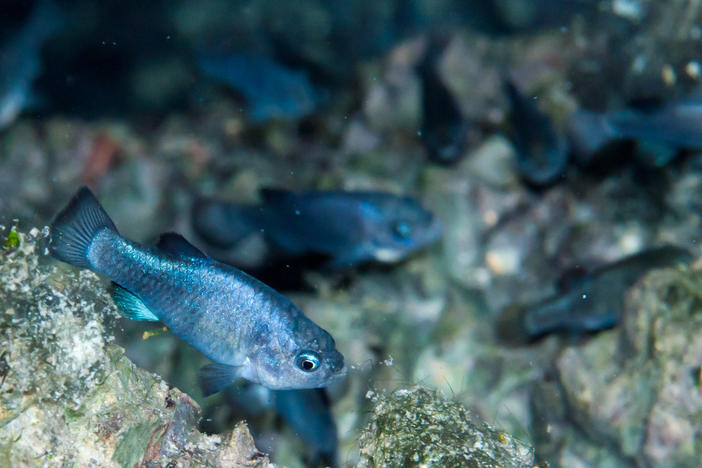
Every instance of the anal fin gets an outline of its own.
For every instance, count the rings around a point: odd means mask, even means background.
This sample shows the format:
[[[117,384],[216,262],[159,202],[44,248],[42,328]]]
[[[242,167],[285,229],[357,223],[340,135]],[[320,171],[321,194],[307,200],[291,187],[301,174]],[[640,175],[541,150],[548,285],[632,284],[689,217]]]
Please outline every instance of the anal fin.
[[[113,287],[112,296],[115,303],[120,310],[121,315],[132,320],[141,321],[159,321],[161,320],[152,312],[148,308],[138,297],[126,289],[113,282]]]
[[[233,366],[217,363],[213,363],[204,366],[199,370],[198,377],[201,390],[204,396],[209,396],[226,388],[239,378],[237,366]]]

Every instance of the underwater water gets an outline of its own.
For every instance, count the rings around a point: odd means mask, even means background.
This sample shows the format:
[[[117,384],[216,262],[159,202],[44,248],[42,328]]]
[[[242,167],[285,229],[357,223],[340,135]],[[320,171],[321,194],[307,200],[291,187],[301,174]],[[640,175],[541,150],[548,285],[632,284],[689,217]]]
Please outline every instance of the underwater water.
[[[698,0],[436,1],[164,1],[11,0],[0,5],[0,466],[183,467],[198,466],[695,467],[702,453],[702,198],[702,5]]]

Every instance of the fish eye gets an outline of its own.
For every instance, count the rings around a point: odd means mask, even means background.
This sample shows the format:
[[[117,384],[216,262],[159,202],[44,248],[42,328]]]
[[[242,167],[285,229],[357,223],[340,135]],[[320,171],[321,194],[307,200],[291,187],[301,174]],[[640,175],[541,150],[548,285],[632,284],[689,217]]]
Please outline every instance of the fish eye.
[[[296,363],[297,367],[303,371],[308,372],[313,372],[319,367],[320,363],[319,357],[316,353],[309,351],[304,351],[299,353],[296,359]]]
[[[410,237],[411,233],[411,229],[410,224],[404,221],[399,221],[393,225],[392,230],[395,237],[403,239]]]

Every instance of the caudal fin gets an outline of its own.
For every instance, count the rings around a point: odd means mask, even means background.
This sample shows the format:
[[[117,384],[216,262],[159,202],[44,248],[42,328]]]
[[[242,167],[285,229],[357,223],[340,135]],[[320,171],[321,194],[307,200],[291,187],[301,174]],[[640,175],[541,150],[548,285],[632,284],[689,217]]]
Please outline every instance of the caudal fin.
[[[68,204],[56,217],[51,226],[50,244],[49,249],[53,256],[60,260],[73,265],[85,268],[90,268],[90,264],[87,258],[88,249],[93,239],[98,232],[105,228],[117,232],[116,228],[93,194],[87,187],[83,186],[77,192]]]
[[[257,230],[256,220],[258,208],[253,206],[237,205],[209,199],[198,199],[192,208],[192,222],[194,230],[202,240],[213,246],[221,248],[229,248]]]

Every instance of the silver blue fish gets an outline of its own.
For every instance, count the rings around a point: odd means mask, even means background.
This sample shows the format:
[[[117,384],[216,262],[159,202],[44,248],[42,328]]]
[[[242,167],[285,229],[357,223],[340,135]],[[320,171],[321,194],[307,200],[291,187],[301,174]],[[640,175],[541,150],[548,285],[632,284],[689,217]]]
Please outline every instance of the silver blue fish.
[[[299,71],[289,69],[265,57],[242,54],[234,54],[223,56],[203,54],[199,59],[199,66],[205,75],[227,85],[244,96],[248,107],[248,116],[254,122],[262,122],[273,119],[300,118],[310,113],[315,109],[317,97],[315,90],[305,74]]]
[[[73,265],[92,270],[109,278],[116,284],[114,298],[126,317],[137,320],[162,322],[177,336],[216,362],[202,369],[200,376],[205,395],[216,393],[240,377],[273,389],[321,388],[347,373],[342,354],[336,350],[333,338],[309,319],[289,300],[268,286],[239,270],[209,258],[176,233],[163,235],[157,247],[146,246],[120,236],[112,222],[89,189],[83,186],[51,225],[50,251],[56,258]]]
[[[295,256],[318,254],[330,258],[326,266],[330,268],[347,267],[371,260],[383,262],[396,262],[437,240],[441,233],[441,223],[431,212],[425,209],[415,199],[379,192],[316,191],[297,193],[280,190],[265,189],[261,191],[263,202],[259,205],[239,205],[213,200],[201,200],[193,206],[193,226],[197,233],[210,244],[220,247],[230,247],[249,234],[261,232],[269,243],[287,255]]]
[[[51,0],[41,0],[35,7],[27,21],[11,39],[0,47],[0,130],[11,124],[22,111],[30,104],[32,84],[41,71],[40,52],[42,45],[59,30],[63,22],[62,14]]]

